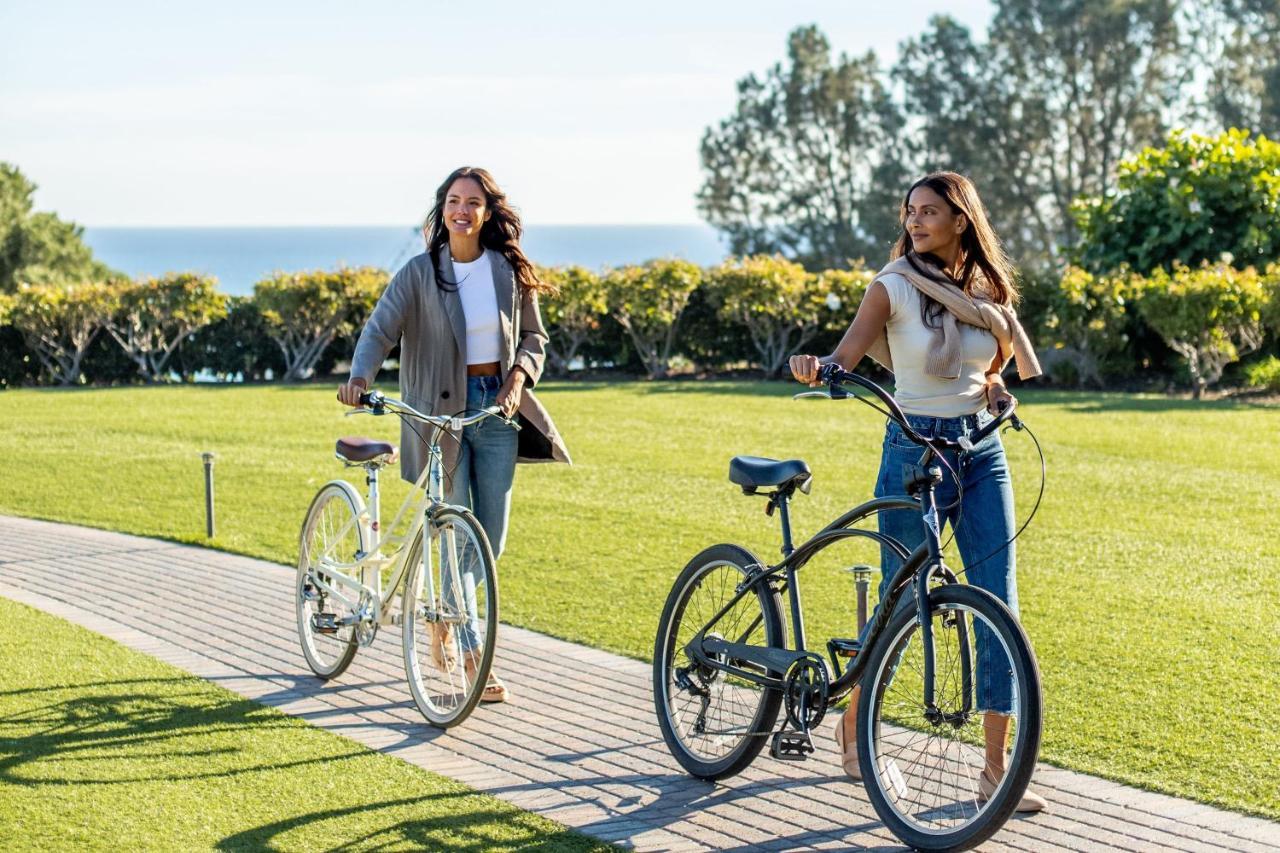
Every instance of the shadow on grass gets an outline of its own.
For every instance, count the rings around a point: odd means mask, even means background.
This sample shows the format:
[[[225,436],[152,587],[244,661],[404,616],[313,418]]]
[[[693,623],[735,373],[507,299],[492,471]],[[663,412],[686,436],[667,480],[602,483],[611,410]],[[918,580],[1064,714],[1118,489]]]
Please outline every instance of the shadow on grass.
[[[255,702],[229,697],[211,700],[207,690],[186,678],[132,680],[10,691],[0,696],[75,692],[79,694],[4,716],[0,721],[0,782],[22,786],[65,785],[100,785],[221,778],[315,764],[326,764],[365,754],[360,748],[341,754],[285,762],[244,764],[243,750],[221,737],[234,732],[298,728],[298,724]],[[48,771],[73,761],[78,771],[58,776]],[[134,770],[138,765],[154,767],[152,772],[119,772],[118,763]],[[24,775],[23,768],[39,765],[39,775]],[[179,769],[184,761],[191,765],[190,770]]]
[[[325,848],[329,850],[404,849],[453,851],[459,853],[487,851],[497,849],[524,851],[566,851],[607,849],[605,845],[568,830],[543,830],[527,820],[516,820],[512,809],[495,807],[476,809],[466,800],[472,795],[461,793],[439,793],[421,797],[413,797],[341,808],[318,810],[240,832],[221,840],[214,849],[226,851],[279,849],[298,846],[296,841],[273,843],[283,835],[318,824],[357,816],[376,819],[378,812],[392,810],[385,825],[359,835],[346,837],[341,843]],[[410,809],[445,813],[416,819],[397,819],[395,813]]]

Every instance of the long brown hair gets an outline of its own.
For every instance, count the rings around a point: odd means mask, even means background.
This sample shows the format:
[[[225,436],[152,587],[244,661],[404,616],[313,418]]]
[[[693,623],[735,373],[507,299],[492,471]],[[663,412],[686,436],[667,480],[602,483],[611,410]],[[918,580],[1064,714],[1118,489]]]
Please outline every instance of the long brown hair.
[[[967,295],[983,297],[1003,305],[1016,305],[1020,297],[1013,268],[988,218],[975,186],[969,178],[954,172],[944,171],[929,174],[915,182],[907,191],[900,210],[902,232],[891,253],[891,259],[905,257],[915,270],[926,277],[958,287]],[[964,214],[968,224],[960,236],[959,274],[954,278],[943,273],[944,261],[931,253],[918,254],[911,250],[912,243],[906,227],[907,211],[912,191],[926,185],[945,200],[954,215]],[[941,305],[922,293],[922,319],[926,325],[935,327],[943,309]]]
[[[552,287],[538,278],[535,268],[522,251],[519,242],[523,230],[521,219],[493,178],[484,168],[465,166],[454,170],[440,185],[436,192],[434,205],[426,216],[423,227],[428,252],[432,258],[436,283],[442,290],[454,291],[459,283],[446,281],[436,260],[440,249],[449,243],[449,234],[444,222],[444,205],[450,187],[460,178],[471,178],[480,185],[485,195],[485,204],[491,215],[482,225],[480,235],[481,246],[501,253],[512,267],[519,290],[546,293],[554,292]]]

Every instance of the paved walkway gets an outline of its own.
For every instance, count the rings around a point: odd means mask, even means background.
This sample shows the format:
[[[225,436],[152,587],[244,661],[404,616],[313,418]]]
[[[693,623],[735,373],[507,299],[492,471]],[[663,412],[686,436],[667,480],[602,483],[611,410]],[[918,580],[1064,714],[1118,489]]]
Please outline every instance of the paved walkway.
[[[299,650],[294,624],[291,569],[267,562],[133,536],[0,516],[0,594],[70,620],[266,705],[595,836],[643,850],[901,849],[895,838],[879,823],[862,789],[841,775],[833,745],[819,738],[817,755],[802,763],[775,762],[765,753],[742,775],[715,785],[682,774],[663,745],[653,715],[648,665],[521,629],[503,626],[497,666],[514,693],[512,703],[479,708],[465,724],[445,734],[424,724],[405,686],[398,631],[384,628],[341,679],[326,685],[311,676]],[[1036,817],[1013,820],[982,849],[1244,851],[1280,850],[1280,825],[1042,765],[1034,782],[1052,806]],[[212,599],[228,609],[211,620],[207,607]]]

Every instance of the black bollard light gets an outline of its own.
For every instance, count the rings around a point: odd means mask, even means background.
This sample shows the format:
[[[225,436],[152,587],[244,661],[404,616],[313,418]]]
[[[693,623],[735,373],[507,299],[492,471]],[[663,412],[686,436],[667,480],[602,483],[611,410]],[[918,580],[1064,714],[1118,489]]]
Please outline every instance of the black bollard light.
[[[206,522],[206,532],[208,538],[213,538],[215,534],[213,465],[216,454],[210,452],[202,452],[202,458],[204,467]]]

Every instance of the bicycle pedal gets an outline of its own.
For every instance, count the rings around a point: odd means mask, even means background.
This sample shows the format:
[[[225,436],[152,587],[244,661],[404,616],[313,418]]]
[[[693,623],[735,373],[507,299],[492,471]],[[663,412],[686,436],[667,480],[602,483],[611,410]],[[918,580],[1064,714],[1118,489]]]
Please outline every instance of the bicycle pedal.
[[[791,761],[802,761],[815,751],[809,732],[784,731],[775,732],[771,741],[770,750],[771,754],[775,759]]]
[[[316,613],[311,616],[312,627],[317,633],[329,635],[337,634],[338,630],[335,614],[331,613]]]

